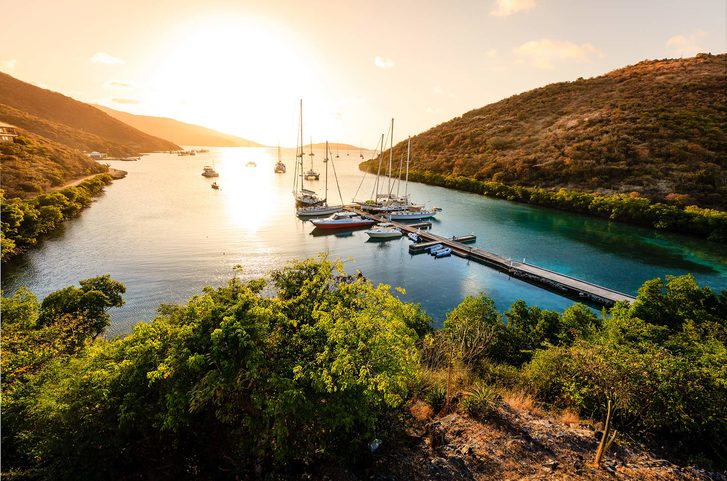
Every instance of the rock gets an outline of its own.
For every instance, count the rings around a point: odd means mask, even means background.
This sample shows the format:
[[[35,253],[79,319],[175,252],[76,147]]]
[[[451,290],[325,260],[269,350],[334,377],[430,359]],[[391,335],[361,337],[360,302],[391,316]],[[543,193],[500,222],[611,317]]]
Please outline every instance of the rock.
[[[559,462],[554,460],[551,460],[547,462],[542,465],[548,469],[553,470],[555,470],[559,466]]]
[[[442,426],[440,422],[434,422],[427,425],[427,439],[431,450],[434,450],[446,444],[445,431]]]
[[[474,455],[474,451],[472,447],[468,445],[465,445],[461,447],[459,451],[461,455],[466,456],[470,456]]]

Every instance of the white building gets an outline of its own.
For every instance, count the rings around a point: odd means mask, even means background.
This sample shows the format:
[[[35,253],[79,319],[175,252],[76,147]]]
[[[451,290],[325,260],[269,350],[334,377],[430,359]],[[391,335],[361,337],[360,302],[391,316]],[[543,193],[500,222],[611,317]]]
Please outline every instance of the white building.
[[[18,134],[15,126],[5,123],[0,121],[0,143],[5,141],[9,142],[13,140]]]

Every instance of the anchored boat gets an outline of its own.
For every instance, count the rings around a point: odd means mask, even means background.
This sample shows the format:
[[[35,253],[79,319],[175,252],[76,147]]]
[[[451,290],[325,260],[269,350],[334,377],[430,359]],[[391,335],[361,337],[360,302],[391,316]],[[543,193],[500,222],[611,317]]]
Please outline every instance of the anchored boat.
[[[391,223],[380,223],[370,229],[365,231],[368,236],[373,239],[384,239],[397,238],[402,236],[402,232]]]
[[[324,219],[315,219],[311,221],[312,224],[321,229],[351,228],[358,227],[369,226],[375,223],[375,220],[366,219],[352,212],[338,212]]]

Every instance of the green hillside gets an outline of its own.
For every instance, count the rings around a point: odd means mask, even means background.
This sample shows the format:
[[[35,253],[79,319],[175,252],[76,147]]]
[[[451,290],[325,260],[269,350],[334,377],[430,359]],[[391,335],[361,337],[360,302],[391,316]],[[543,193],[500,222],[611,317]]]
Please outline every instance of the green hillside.
[[[84,151],[101,151],[116,156],[126,156],[151,151],[180,149],[173,143],[144,133],[112,117],[89,105],[52,91],[40,88],[16,79],[4,73],[0,73],[0,119],[23,129],[72,148]]]
[[[138,115],[120,111],[98,105],[94,106],[111,116],[139,130],[148,134],[171,140],[181,145],[232,147],[262,147],[263,145],[244,138],[234,136],[196,125],[186,123],[168,118]]]
[[[412,138],[412,170],[422,178],[428,175],[461,176],[482,181],[493,181],[505,184],[553,189],[560,188],[601,194],[636,193],[653,201],[664,201],[678,205],[695,205],[726,210],[727,204],[727,55],[701,55],[686,59],[645,61],[598,77],[554,84],[523,93],[466,113]],[[404,141],[394,147],[394,159],[406,152]],[[370,161],[362,167],[376,168]]]

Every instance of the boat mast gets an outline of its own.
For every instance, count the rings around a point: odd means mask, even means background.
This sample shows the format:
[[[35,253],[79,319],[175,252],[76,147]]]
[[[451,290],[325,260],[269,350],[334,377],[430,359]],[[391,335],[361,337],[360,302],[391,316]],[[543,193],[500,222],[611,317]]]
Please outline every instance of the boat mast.
[[[309,147],[310,145],[310,151],[309,155],[310,161],[311,164],[310,169],[312,173],[314,172],[313,167],[313,158],[314,154],[312,148],[312,135],[310,138],[310,142]]]
[[[326,141],[324,159],[323,161],[325,165],[325,193],[324,200],[327,206],[327,203],[328,181],[328,160],[329,162],[328,153],[329,155],[328,141]]]
[[[388,179],[388,198],[391,198],[392,188],[392,171],[393,149],[393,142],[394,122],[394,118],[391,119],[390,142],[390,154],[389,158]]]
[[[302,99],[300,99],[299,120],[299,131],[300,137],[298,140],[299,150],[296,156],[298,158],[296,168],[297,168],[299,164],[300,169],[300,181],[301,191],[304,187],[304,179],[303,156],[303,135],[302,112]]]
[[[405,189],[405,193],[404,197],[406,201],[408,205],[408,187],[409,165],[410,161],[411,143],[411,138],[409,135],[408,139],[407,156],[406,166]]]
[[[381,149],[379,157],[379,163],[378,167],[376,180],[374,190],[375,188],[375,197],[372,198],[376,202],[378,201],[379,193],[379,188],[380,176],[381,166],[383,159],[384,138],[384,134],[381,134],[381,139],[380,141]],[[378,143],[377,146],[378,149]]]

